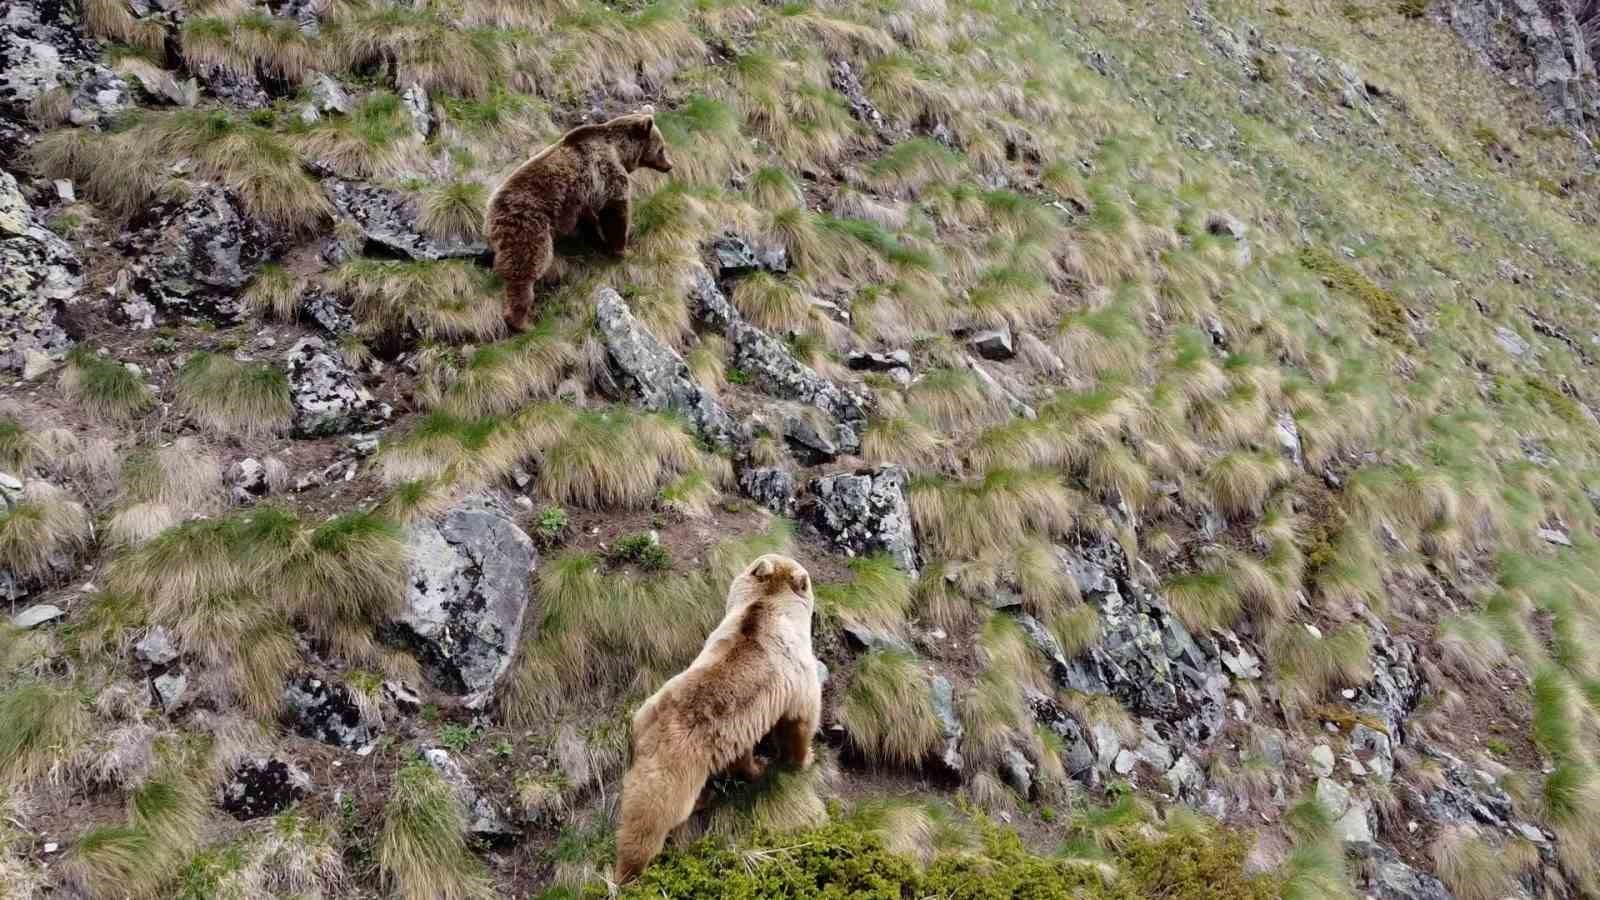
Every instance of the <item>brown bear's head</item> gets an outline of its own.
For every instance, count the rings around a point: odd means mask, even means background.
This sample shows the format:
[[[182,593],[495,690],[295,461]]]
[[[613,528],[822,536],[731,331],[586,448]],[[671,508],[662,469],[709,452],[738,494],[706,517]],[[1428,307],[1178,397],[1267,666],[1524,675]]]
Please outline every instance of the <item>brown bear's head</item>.
[[[637,130],[636,135],[642,149],[638,165],[664,173],[672,172],[673,165],[667,154],[667,150],[663,135],[656,126],[652,114],[639,115],[639,121],[633,126]]]
[[[741,594],[739,581],[746,581],[754,589],[748,592],[749,596],[756,597],[790,593],[803,600],[808,608],[814,607],[815,602],[810,575],[803,566],[792,558],[778,554],[766,554],[753,561],[739,577],[735,579],[734,591]]]

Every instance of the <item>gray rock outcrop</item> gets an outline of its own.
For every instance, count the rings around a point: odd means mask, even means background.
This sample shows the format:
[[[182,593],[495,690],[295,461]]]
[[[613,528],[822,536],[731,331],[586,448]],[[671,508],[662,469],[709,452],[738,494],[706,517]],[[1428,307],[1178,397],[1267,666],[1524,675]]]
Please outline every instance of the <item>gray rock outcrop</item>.
[[[430,748],[423,753],[429,763],[454,790],[467,812],[467,831],[469,835],[492,844],[503,843],[516,837],[517,831],[491,800],[476,787],[463,769],[447,750],[440,748]]]
[[[366,238],[369,252],[379,256],[401,256],[415,260],[433,260],[476,257],[487,252],[487,245],[481,241],[466,241],[453,238],[435,238],[424,235],[418,227],[419,209],[416,199],[410,194],[366,183],[328,177],[322,183],[325,193],[340,213],[357,225]]]
[[[487,704],[498,681],[510,664],[529,604],[531,579],[539,560],[532,540],[505,514],[484,501],[469,501],[433,520],[422,520],[409,527],[407,538],[412,560],[406,601],[390,629],[391,637],[413,650],[433,686],[464,698],[466,705],[476,708]]]
[[[716,447],[731,447],[738,429],[731,417],[714,396],[694,380],[683,358],[640,323],[617,292],[609,288],[601,288],[596,295],[596,319],[607,353],[607,365],[597,380],[600,390],[615,400],[631,400],[652,411],[675,413],[690,422],[698,433]]]
[[[359,375],[344,363],[320,337],[306,337],[296,342],[287,353],[285,358],[293,405],[293,425],[295,434],[302,437],[320,437],[375,427],[388,420],[392,414],[391,406],[375,399],[363,385]]]
[[[216,185],[204,185],[183,203],[163,204],[135,219],[133,230],[118,241],[118,246],[134,261],[128,271],[128,287],[133,297],[153,305],[158,314],[187,321],[207,321],[224,325],[237,324],[248,315],[241,293],[258,267],[282,251],[283,238],[270,227],[248,216],[230,192]]]
[[[29,353],[61,354],[72,342],[57,320],[63,305],[75,302],[82,285],[81,263],[68,243],[42,226],[19,189],[16,179],[8,172],[0,171],[0,371],[21,371]]]
[[[810,486],[812,504],[809,519],[819,532],[835,546],[852,554],[886,553],[902,571],[915,575],[917,571],[917,550],[906,491],[908,476],[904,467],[886,465],[854,472],[830,475],[814,480]]]
[[[348,750],[357,749],[367,744],[377,735],[378,727],[368,717],[349,688],[342,684],[332,683],[312,675],[305,675],[289,683],[283,691],[287,721],[299,735]]]
[[[1580,22],[1578,15],[1585,4],[1571,0],[1447,0],[1434,6],[1437,15],[1450,25],[1464,43],[1476,50],[1486,64],[1502,72],[1512,82],[1536,92],[1555,119],[1593,136],[1600,123],[1600,78],[1589,36],[1597,24]]]

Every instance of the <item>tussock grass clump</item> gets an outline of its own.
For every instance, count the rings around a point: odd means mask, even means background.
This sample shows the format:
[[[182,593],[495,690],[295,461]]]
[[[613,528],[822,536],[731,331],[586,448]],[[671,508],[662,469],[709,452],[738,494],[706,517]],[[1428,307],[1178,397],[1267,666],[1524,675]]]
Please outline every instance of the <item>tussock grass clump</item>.
[[[174,767],[143,783],[128,796],[127,825],[96,827],[79,838],[69,865],[72,877],[93,895],[156,897],[203,840],[209,806],[205,792],[186,774]]]
[[[769,766],[766,774],[756,782],[735,785],[710,808],[702,823],[691,818],[683,836],[690,838],[706,835],[732,839],[757,831],[773,834],[781,834],[821,826],[829,820],[828,811],[822,797],[828,793],[828,781],[838,775],[831,756],[822,756],[806,771],[797,771],[779,766]]]
[[[418,223],[424,232],[435,237],[471,241],[482,239],[489,194],[488,190],[482,183],[469,181],[454,181],[431,186],[423,195]]]
[[[43,481],[25,482],[21,502],[9,508],[0,508],[0,567],[24,581],[49,581],[64,575],[63,562],[71,563],[88,545],[93,533],[91,520],[83,506],[62,489]]]
[[[1370,637],[1364,627],[1352,622],[1325,636],[1314,634],[1305,626],[1289,625],[1269,642],[1268,657],[1278,673],[1281,689],[1281,701],[1287,712],[1297,714],[1318,701],[1334,686],[1362,684],[1371,677]]]
[[[245,302],[251,309],[263,314],[269,313],[281,320],[292,321],[298,312],[303,286],[298,278],[279,263],[268,263],[261,266],[246,289],[244,297]]]
[[[253,77],[258,69],[295,84],[320,63],[321,48],[316,40],[302,32],[297,22],[253,10],[229,18],[214,16],[197,16],[186,19],[179,30],[179,43],[184,61],[189,67],[205,66],[218,67],[240,76]]]
[[[862,457],[870,463],[898,463],[914,469],[935,467],[945,452],[946,440],[938,431],[912,415],[872,419],[862,437]]]
[[[444,7],[431,3],[403,6],[374,3],[353,3],[342,6],[339,14],[324,23],[324,39],[331,57],[347,68],[374,66],[392,78],[395,87],[403,89],[415,83],[431,94],[449,94],[481,98],[504,79],[507,56],[502,32],[493,28],[461,27]]]
[[[326,648],[357,663],[378,660],[372,636],[375,625],[387,621],[404,592],[407,555],[397,526],[376,515],[354,511],[312,528],[301,524],[292,514],[269,506],[222,518],[192,520],[162,532],[116,561],[107,580],[113,593],[130,598],[146,609],[150,623],[166,626],[203,671],[202,687],[220,705],[240,704],[260,719],[276,714],[287,674],[301,660],[290,625],[298,623]]]
[[[1287,477],[1287,467],[1281,457],[1264,453],[1233,451],[1214,461],[1201,477],[1201,486],[1217,511],[1232,519],[1239,519],[1260,514],[1270,492]]]
[[[1440,877],[1456,897],[1466,900],[1494,900],[1517,893],[1516,872],[1509,854],[1485,841],[1471,825],[1447,825],[1428,849]]]
[[[540,463],[539,482],[544,494],[556,503],[590,509],[615,508],[641,508],[649,506],[666,478],[692,470],[703,462],[692,436],[678,423],[656,415],[639,415],[621,412],[587,411],[574,415],[557,436],[537,448]]]
[[[193,438],[184,437],[163,448],[135,450],[124,458],[115,512],[107,526],[105,539],[114,546],[131,546],[157,534],[187,517],[211,512],[222,505],[222,472],[215,456]]]
[[[291,812],[263,821],[237,839],[208,847],[192,856],[176,879],[184,889],[183,897],[247,897],[267,883],[294,896],[335,896],[349,889],[349,878],[336,838],[336,832],[325,824]]]
[[[912,601],[912,579],[895,567],[893,560],[885,556],[877,555],[856,558],[850,561],[851,580],[845,583],[820,583],[815,588],[819,614],[824,620],[840,626],[861,628],[878,634],[904,640],[905,620]]]
[[[19,475],[27,474],[41,450],[40,437],[20,420],[19,416],[7,410],[0,410],[0,469]]]
[[[181,367],[177,380],[177,402],[181,409],[204,427],[225,435],[247,437],[280,430],[287,427],[293,409],[287,375],[279,369],[267,364],[242,363],[226,355],[196,351]]]
[[[941,731],[932,706],[929,676],[908,652],[890,649],[874,649],[860,657],[837,713],[852,748],[873,764],[905,768],[919,766],[938,746]]]
[[[721,184],[731,165],[747,161],[746,141],[740,136],[738,115],[733,108],[713,98],[697,95],[690,97],[677,108],[660,112],[655,117],[655,121],[669,147],[674,163],[674,176],[700,183]]]
[[[384,809],[377,847],[377,863],[390,889],[405,900],[475,900],[496,895],[483,867],[465,843],[466,811],[455,791],[427,761],[416,758],[398,771]]]
[[[128,4],[119,0],[79,0],[77,5],[87,31],[106,40],[124,44],[155,54],[163,53],[165,29],[159,15],[145,19],[135,18]]]
[[[352,177],[392,176],[401,174],[416,159],[419,141],[409,114],[398,95],[382,91],[369,94],[357,101],[348,115],[325,117],[295,136],[296,146],[308,157],[325,162],[338,172]]]
[[[84,346],[79,346],[69,353],[60,381],[63,392],[97,419],[113,422],[126,422],[143,414],[155,406],[155,398],[143,380],[122,364],[94,353]]]
[[[553,327],[542,325],[530,331],[502,341],[481,346],[464,359],[457,359],[453,353],[424,354],[424,376],[418,394],[425,404],[454,416],[471,419],[512,413],[531,399],[549,397],[569,367],[577,362],[578,354],[570,341]]]
[[[960,433],[1004,421],[1011,414],[1004,398],[989,390],[974,373],[965,369],[942,368],[931,371],[914,383],[909,392],[910,406],[945,433]]]
[[[498,335],[502,329],[503,300],[491,272],[467,261],[394,261],[357,258],[322,276],[324,287],[352,302],[352,311],[366,334],[391,335],[410,329],[429,340],[480,340]]]
[[[0,693],[0,779],[7,789],[46,779],[59,781],[71,773],[76,757],[89,737],[92,718],[82,694],[71,687],[48,682],[21,680]]]
[[[128,216],[147,208],[163,186],[168,161],[188,158],[201,178],[220,183],[238,197],[247,212],[270,223],[296,232],[310,229],[330,216],[333,209],[315,180],[304,171],[295,152],[283,136],[255,121],[218,110],[183,109],[167,112],[141,112],[133,116],[125,129],[108,134],[68,128],[43,136],[29,151],[35,166],[57,178],[73,178],[88,199],[118,215]],[[147,161],[146,165],[128,166],[129,158]]]
[[[970,559],[1004,548],[1022,536],[1061,537],[1072,529],[1081,501],[1054,473],[1044,470],[995,469],[976,481],[966,482],[932,476],[913,481],[910,491],[910,504],[918,532],[934,551],[950,559]]]
[[[765,272],[757,272],[740,279],[734,287],[731,299],[743,315],[758,327],[771,332],[808,331],[813,330],[816,314],[802,289],[792,279],[775,277]]]

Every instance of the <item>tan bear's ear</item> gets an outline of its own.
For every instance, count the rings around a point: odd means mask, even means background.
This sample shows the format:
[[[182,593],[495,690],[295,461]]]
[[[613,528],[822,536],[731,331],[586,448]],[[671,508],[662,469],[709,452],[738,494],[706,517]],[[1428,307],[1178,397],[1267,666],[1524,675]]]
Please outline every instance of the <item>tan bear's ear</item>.
[[[798,571],[793,574],[791,581],[794,592],[803,597],[808,595],[811,587],[808,573],[802,571]]]
[[[766,578],[771,576],[774,571],[774,563],[769,559],[763,558],[757,562],[751,572],[752,576],[758,578]]]

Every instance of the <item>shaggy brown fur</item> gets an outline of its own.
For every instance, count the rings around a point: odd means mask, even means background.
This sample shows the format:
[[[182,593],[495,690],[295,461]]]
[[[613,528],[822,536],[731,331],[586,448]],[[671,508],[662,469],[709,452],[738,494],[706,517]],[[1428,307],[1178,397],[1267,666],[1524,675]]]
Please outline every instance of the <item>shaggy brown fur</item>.
[[[666,835],[690,816],[707,778],[727,768],[748,779],[759,777],[763,769],[752,753],[758,741],[771,732],[783,762],[805,769],[814,761],[810,743],[821,717],[821,690],[811,640],[811,619],[815,603],[809,574],[799,563],[785,556],[770,554],[760,557],[735,578],[728,595],[725,616],[691,666],[668,681],[638,709],[632,720],[632,761],[624,779],[617,842],[617,882],[625,883],[636,877],[663,846]]]
[[[487,240],[494,253],[494,268],[505,283],[507,327],[516,332],[526,327],[534,283],[543,276],[552,259],[554,236],[572,234],[581,224],[596,230],[606,249],[618,256],[625,252],[630,220],[629,173],[642,166],[666,173],[672,169],[661,133],[650,113],[621,116],[604,123],[577,127],[518,167],[491,196],[486,219]]]

